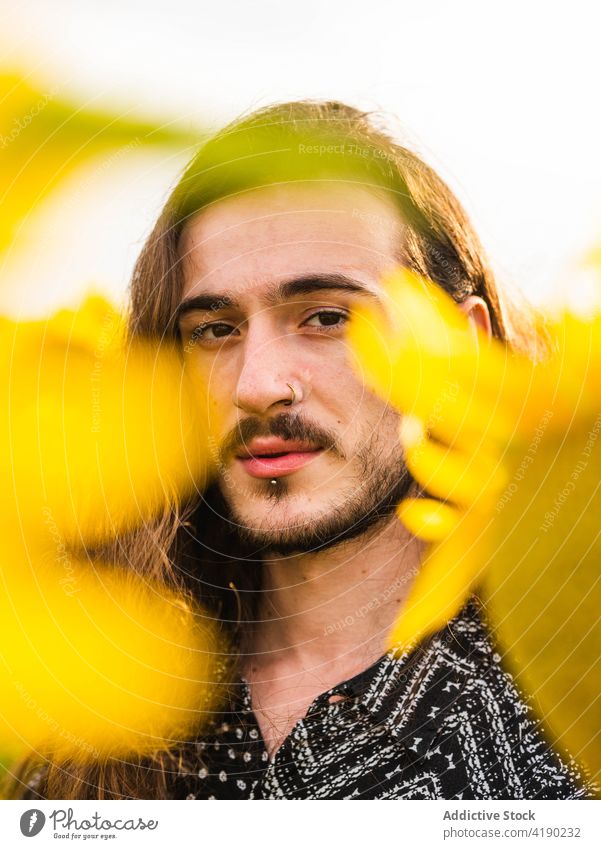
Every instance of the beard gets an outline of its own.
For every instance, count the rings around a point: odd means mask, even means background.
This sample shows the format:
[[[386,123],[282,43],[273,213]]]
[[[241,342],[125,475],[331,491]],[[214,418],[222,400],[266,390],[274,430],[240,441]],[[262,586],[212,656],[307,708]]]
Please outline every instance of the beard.
[[[302,493],[293,492],[294,483],[285,476],[277,479],[275,484],[265,480],[266,491],[262,497],[275,509],[281,505],[279,524],[264,523],[261,527],[252,527],[238,506],[219,485],[222,517],[226,524],[228,534],[236,538],[239,546],[253,560],[267,554],[283,557],[298,554],[306,554],[329,549],[376,530],[392,518],[400,501],[410,493],[414,481],[406,466],[400,444],[394,445],[394,450],[383,448],[381,439],[376,430],[352,458],[357,471],[348,487],[328,503],[319,513],[295,514],[294,521],[286,522],[286,501],[302,498]]]

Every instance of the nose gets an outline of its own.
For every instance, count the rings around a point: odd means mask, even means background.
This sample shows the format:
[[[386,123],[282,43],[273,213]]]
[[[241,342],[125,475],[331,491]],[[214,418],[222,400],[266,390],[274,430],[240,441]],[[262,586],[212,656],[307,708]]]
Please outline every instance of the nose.
[[[261,415],[272,411],[279,405],[286,407],[301,400],[303,392],[295,372],[294,353],[288,336],[253,336],[249,333],[245,342],[243,360],[233,400],[234,405],[248,414]]]

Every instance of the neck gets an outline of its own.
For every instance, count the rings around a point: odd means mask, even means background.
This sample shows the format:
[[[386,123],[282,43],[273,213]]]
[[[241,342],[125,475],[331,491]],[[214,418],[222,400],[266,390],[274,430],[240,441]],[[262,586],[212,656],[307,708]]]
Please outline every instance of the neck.
[[[282,558],[270,557],[264,559],[261,601],[255,623],[248,637],[244,670],[248,678],[255,678],[257,670],[266,671],[285,666],[308,670],[322,669],[326,678],[330,672],[337,679],[360,672],[386,652],[388,634],[407,596],[419,566],[424,545],[410,535],[395,516],[367,534],[326,550]]]

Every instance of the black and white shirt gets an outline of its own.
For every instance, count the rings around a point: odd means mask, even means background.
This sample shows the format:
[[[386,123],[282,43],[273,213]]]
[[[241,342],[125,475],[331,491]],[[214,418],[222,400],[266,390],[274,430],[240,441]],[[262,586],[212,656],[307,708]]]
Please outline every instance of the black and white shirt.
[[[504,669],[474,600],[447,627],[416,649],[398,658],[390,651],[363,672],[319,695],[270,760],[253,712],[248,686],[242,678],[229,709],[214,720],[210,733],[192,744],[197,752],[193,771],[179,776],[173,787],[173,798],[204,799],[581,799],[595,795],[566,753],[563,758],[553,751],[511,676]]]

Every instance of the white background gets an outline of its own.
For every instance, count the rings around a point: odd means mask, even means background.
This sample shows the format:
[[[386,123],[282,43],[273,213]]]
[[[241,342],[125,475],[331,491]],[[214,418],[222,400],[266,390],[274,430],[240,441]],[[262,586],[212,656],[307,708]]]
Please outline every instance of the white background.
[[[576,268],[581,255],[601,240],[601,153],[599,13],[595,1],[550,2],[454,0],[299,0],[238,0],[171,0],[164,2],[125,0],[23,0],[0,11],[0,47],[3,67],[29,67],[35,79],[58,82],[62,94],[70,93],[87,102],[199,128],[214,128],[245,110],[281,99],[311,97],[339,98],[363,107],[382,109],[396,116],[401,134],[443,174],[469,211],[504,285],[521,287],[539,305],[568,296],[577,299],[589,279]],[[21,312],[41,312],[53,303],[72,302],[80,290],[94,282],[117,298],[123,296],[133,261],[167,192],[183,166],[186,157],[165,158],[136,149],[105,167],[74,174],[59,196],[29,223],[37,245],[36,253],[14,251],[4,267],[0,307],[17,303]]]

